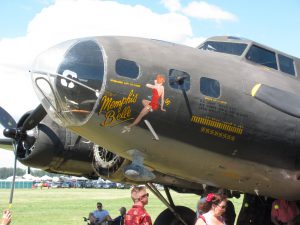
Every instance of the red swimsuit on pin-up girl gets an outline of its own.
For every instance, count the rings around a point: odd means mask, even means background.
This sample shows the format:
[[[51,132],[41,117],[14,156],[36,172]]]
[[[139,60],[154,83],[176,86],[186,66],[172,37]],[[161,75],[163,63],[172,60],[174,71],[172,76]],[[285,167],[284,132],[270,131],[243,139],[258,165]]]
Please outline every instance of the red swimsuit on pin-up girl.
[[[158,109],[159,103],[158,103],[160,96],[159,97],[157,89],[153,88],[152,91],[152,98],[150,104],[149,102],[149,107],[150,105],[152,110],[150,111],[154,111]]]

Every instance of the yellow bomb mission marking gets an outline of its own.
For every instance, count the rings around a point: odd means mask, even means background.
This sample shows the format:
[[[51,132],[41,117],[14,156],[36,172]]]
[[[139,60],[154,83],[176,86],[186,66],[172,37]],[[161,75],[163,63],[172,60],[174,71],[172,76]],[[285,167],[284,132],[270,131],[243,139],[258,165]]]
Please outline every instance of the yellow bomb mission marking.
[[[191,122],[201,124],[207,126],[212,127],[229,132],[234,133],[240,135],[243,133],[243,128],[238,127],[221,122],[216,121],[209,119],[201,117],[200,117],[193,115],[191,119]]]

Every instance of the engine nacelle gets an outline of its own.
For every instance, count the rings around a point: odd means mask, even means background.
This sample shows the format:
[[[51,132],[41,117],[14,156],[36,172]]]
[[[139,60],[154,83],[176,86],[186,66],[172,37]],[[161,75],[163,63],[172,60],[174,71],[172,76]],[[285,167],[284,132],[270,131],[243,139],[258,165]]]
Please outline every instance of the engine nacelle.
[[[91,178],[96,178],[92,165],[93,157],[93,144],[85,139],[56,124],[47,115],[38,126],[27,132],[27,138],[19,144],[17,152],[17,159],[23,164],[27,166],[41,169],[49,172],[58,173],[81,176],[85,176]],[[22,117],[18,123],[19,128],[28,116],[29,112]]]

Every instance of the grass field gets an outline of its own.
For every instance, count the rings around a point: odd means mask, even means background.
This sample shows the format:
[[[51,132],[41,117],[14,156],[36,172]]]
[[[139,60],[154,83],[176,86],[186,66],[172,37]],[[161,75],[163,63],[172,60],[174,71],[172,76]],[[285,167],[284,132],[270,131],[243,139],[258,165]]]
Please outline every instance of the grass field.
[[[132,206],[132,201],[130,197],[130,190],[108,189],[33,189],[16,189],[15,192],[12,210],[13,212],[13,220],[12,225],[76,225],[85,224],[82,217],[87,216],[89,212],[95,210],[97,201],[102,202],[104,209],[108,210],[112,218],[113,218],[119,215],[118,209],[123,206],[128,209]],[[194,210],[199,196],[192,194],[179,194],[175,192],[171,192],[175,204],[186,206]],[[149,202],[146,208],[153,220],[166,208],[152,193],[150,193]],[[0,189],[0,209],[3,211],[6,207],[7,209],[10,190],[8,189]],[[235,205],[236,211],[239,211],[242,199],[231,199]]]

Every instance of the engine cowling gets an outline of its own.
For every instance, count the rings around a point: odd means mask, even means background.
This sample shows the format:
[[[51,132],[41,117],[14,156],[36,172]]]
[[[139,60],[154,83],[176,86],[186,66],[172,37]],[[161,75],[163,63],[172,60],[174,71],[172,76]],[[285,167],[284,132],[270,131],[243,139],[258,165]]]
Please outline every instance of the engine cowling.
[[[81,176],[85,176],[91,178],[96,178],[97,176],[92,168],[93,154],[93,144],[85,139],[56,124],[47,115],[36,127],[29,131],[27,131],[27,137],[21,142],[17,152],[17,159],[23,164],[27,166],[41,169],[49,172],[58,173]],[[26,113],[19,121],[17,126],[21,127],[26,118],[28,117],[29,113]]]

